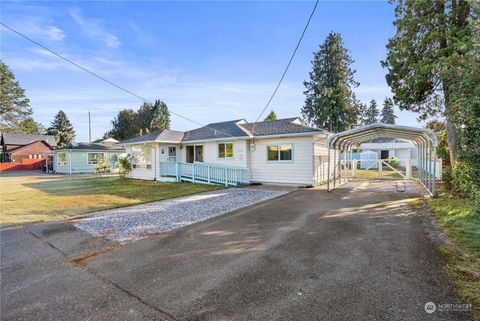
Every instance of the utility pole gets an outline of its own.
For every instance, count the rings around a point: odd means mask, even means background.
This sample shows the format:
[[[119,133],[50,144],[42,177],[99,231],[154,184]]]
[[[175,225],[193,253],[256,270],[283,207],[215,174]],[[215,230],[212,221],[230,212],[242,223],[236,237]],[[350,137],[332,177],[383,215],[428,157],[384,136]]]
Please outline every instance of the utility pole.
[[[89,131],[89,143],[91,143],[91,122],[90,111],[88,111],[88,115]]]

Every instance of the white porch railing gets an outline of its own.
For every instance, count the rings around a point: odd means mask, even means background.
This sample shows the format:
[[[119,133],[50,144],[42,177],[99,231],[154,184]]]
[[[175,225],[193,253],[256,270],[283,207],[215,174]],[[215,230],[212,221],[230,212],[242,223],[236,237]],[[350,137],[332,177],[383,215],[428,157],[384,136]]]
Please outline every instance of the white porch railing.
[[[160,162],[160,175],[163,177],[175,177],[177,181],[188,181],[196,183],[213,184],[221,184],[227,186],[236,186],[250,183],[250,174],[248,168],[220,165],[222,164],[213,164],[197,162],[193,163],[167,162]]]

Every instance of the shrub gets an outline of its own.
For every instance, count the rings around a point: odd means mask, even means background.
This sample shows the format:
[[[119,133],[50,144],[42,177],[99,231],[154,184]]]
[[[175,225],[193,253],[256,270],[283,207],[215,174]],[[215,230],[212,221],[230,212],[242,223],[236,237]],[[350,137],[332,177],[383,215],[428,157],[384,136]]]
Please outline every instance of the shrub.
[[[132,157],[129,153],[128,155],[121,157],[118,158],[119,168],[119,175],[122,177],[126,177],[131,170],[132,170],[132,164],[131,159],[132,161]]]
[[[454,190],[459,193],[472,199],[477,207],[478,206],[477,212],[480,211],[480,186],[476,183],[474,178],[475,174],[475,169],[471,165],[466,162],[458,160],[452,174],[452,182]]]
[[[99,162],[98,163],[95,168],[97,173],[101,176],[102,172],[103,174],[111,172],[110,171],[110,166],[108,165],[107,158],[105,157]]]
[[[388,161],[389,165],[393,167],[394,168],[398,168],[400,167],[400,163],[397,158],[393,157],[390,157]]]
[[[444,183],[446,188],[450,190],[453,186],[453,174],[451,166],[447,166],[443,168],[442,175],[442,180]]]

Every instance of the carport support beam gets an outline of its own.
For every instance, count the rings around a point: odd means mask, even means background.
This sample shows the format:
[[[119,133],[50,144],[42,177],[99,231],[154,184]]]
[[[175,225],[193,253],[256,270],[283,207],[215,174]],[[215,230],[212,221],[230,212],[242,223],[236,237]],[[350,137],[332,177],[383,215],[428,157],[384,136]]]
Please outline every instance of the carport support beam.
[[[330,191],[330,161],[331,163],[330,156],[330,145],[329,143],[327,147],[328,149],[327,170],[327,191]]]

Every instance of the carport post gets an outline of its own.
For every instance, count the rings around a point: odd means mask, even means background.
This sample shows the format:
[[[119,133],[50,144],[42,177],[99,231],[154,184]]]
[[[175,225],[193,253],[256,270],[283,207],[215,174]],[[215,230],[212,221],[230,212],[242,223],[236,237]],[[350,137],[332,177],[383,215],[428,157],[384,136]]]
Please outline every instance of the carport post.
[[[328,151],[327,170],[327,191],[331,190],[330,189],[330,142],[328,142],[327,149],[328,147]]]
[[[436,176],[436,171],[437,159],[436,150],[436,146],[434,146],[433,151],[434,156],[433,170],[433,178],[432,187],[432,191],[431,191],[433,196],[435,196],[435,192]]]
[[[428,180],[428,188],[430,191],[431,193],[432,189],[432,142],[428,142]]]
[[[423,183],[423,141],[419,143],[418,159],[417,163],[419,175],[420,182],[421,180]]]
[[[333,172],[333,186],[335,189],[336,183],[336,164],[337,166],[336,157],[336,146],[333,147],[335,147],[334,150],[334,160],[333,165],[334,163]]]

